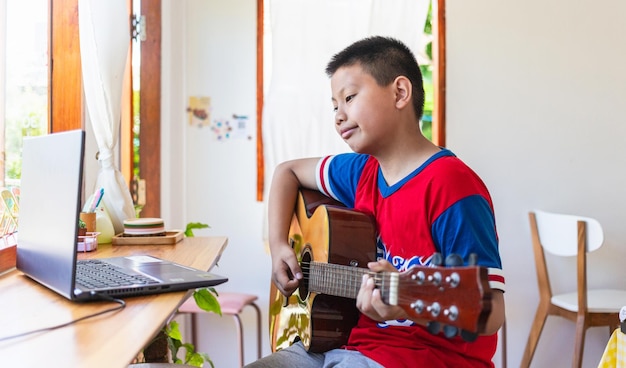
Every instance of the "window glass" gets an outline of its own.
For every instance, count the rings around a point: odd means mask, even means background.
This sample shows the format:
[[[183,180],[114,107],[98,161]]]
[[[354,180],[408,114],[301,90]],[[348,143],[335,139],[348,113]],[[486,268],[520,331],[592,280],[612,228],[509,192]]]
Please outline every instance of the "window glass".
[[[4,47],[0,61],[0,68],[4,81],[4,101],[0,101],[3,106],[3,113],[0,117],[0,138],[4,160],[0,160],[1,171],[0,186],[17,186],[21,175],[21,150],[23,137],[41,135],[47,133],[48,127],[48,72],[49,64],[48,41],[48,0],[6,0],[4,11],[0,13],[0,20],[5,26],[5,38],[0,47]]]
[[[434,101],[434,96],[433,73],[434,67],[433,63],[432,50],[434,38],[432,32],[432,12],[433,8],[431,2],[428,13],[423,33],[422,41],[422,49],[417,53],[416,57],[420,67],[423,79],[423,83],[425,94],[424,112],[421,121],[423,134],[430,140],[432,140],[432,128]]]
[[[140,155],[139,156],[140,136],[140,97],[141,63],[141,50],[142,34],[134,34],[131,44],[132,56],[131,55],[132,65],[132,97],[133,101],[132,108],[132,162],[132,179],[140,179],[139,165]],[[133,0],[132,3],[133,10],[132,11],[135,17],[136,17],[135,22],[140,22],[141,10],[141,0]],[[142,28],[139,24],[137,27]]]

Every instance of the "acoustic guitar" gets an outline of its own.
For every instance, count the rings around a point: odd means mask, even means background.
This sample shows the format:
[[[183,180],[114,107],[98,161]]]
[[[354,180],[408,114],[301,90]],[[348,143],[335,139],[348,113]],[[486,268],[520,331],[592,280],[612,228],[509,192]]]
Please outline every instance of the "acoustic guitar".
[[[323,352],[342,346],[347,342],[350,331],[360,316],[355,302],[364,273],[371,274],[386,304],[401,306],[412,319],[430,321],[429,330],[436,334],[443,324],[446,336],[451,337],[459,334],[467,340],[473,339],[483,330],[491,308],[491,293],[487,278],[487,269],[478,266],[428,267],[413,267],[404,272],[388,272],[374,273],[367,268],[367,263],[376,259],[375,224],[371,216],[345,207],[318,192],[302,189],[299,194],[290,230],[290,242],[302,268],[304,277],[296,291],[288,297],[283,296],[272,283],[270,294],[270,338],[273,352],[285,348],[300,340],[307,350],[313,352]]]

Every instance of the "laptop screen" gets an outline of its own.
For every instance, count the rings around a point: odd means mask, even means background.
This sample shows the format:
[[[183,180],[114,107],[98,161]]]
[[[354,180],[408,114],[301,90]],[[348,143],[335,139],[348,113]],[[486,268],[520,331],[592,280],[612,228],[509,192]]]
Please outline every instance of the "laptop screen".
[[[23,144],[20,207],[18,226],[17,268],[32,278],[70,299],[73,290],[76,258],[77,224],[80,207],[82,184],[82,176],[85,134],[81,129],[42,136],[25,138]]]

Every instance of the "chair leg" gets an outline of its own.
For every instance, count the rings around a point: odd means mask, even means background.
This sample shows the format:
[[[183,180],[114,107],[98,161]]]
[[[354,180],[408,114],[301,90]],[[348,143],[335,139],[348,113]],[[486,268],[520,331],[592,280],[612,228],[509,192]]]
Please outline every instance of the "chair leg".
[[[197,317],[195,313],[190,313],[191,332],[192,338],[191,336],[192,341],[191,342],[194,346],[194,347],[197,351],[198,347],[197,344],[198,340],[196,324]]]
[[[253,303],[248,304],[255,309],[257,321],[257,357],[259,360],[262,356],[262,328],[261,311],[257,304]],[[244,359],[243,336],[243,332],[240,318],[236,314],[235,316],[238,329],[238,335],[240,343],[240,366],[243,367],[244,365]]]
[[[587,322],[584,315],[579,315],[577,319],[576,326],[575,347],[574,354],[572,362],[572,368],[581,368],[584,349],[585,338],[587,326]]]
[[[255,309],[257,317],[257,359],[260,359],[262,356],[262,322],[261,311],[259,307],[254,303],[249,304]]]
[[[525,349],[520,366],[520,368],[527,368],[529,367],[535,352],[535,350],[548,315],[548,306],[544,304],[540,304],[537,309],[535,316],[529,335]]]
[[[235,321],[237,329],[237,335],[239,343],[239,355],[240,367],[244,367],[244,347],[243,334],[243,330],[240,317],[236,314],[232,314]]]

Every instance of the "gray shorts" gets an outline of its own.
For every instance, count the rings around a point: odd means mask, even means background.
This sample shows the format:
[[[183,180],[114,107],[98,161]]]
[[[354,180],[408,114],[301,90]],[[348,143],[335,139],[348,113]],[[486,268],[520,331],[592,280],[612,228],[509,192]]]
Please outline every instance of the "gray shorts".
[[[324,353],[310,353],[306,351],[301,343],[298,342],[288,347],[245,366],[247,368],[332,368],[352,368],[356,367],[371,368],[384,368],[383,366],[356,351],[340,349],[334,349]]]

